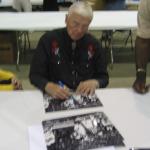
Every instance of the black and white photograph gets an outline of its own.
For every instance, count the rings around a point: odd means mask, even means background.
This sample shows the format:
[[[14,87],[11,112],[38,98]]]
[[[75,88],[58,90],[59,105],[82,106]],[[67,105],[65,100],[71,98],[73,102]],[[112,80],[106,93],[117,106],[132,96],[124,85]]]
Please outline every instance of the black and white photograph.
[[[69,98],[65,100],[55,99],[46,94],[44,94],[43,97],[44,102],[44,106],[45,112],[59,111],[64,110],[78,109],[80,108],[97,107],[102,106],[102,104],[98,97],[97,98],[96,94],[87,96],[79,95],[80,94],[76,95],[78,94],[72,94]]]
[[[84,150],[101,148],[105,146],[124,146],[124,140],[120,133],[118,131],[103,112],[97,112],[93,113],[81,115],[70,117],[52,120],[43,121],[42,123],[43,127],[43,131],[45,136],[45,139],[47,150]]]

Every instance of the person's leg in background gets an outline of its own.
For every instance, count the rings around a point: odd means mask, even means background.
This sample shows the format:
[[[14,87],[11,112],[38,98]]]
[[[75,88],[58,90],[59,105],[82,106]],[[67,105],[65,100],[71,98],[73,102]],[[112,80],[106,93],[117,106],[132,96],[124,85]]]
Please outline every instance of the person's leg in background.
[[[21,11],[26,12],[31,12],[32,10],[32,6],[30,0],[13,0],[13,9],[17,11],[18,12],[23,12]]]
[[[31,0],[21,0],[22,2],[22,8],[24,12],[32,12],[32,5],[30,1]]]
[[[43,11],[58,11],[59,10],[59,6],[58,5],[57,0],[43,0]]]
[[[107,10],[124,10],[125,8],[125,0],[106,0],[106,4],[104,9]]]

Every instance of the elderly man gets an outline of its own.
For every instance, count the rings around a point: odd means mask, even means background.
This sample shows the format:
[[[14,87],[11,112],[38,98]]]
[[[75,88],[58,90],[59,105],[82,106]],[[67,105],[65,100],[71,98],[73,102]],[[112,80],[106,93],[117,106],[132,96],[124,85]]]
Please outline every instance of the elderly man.
[[[138,13],[138,25],[137,36],[135,44],[136,54],[136,79],[133,85],[133,89],[134,88],[136,92],[141,93],[146,93],[148,90],[148,86],[146,86],[146,70],[148,62],[150,58],[150,0],[141,0],[140,3]]]
[[[36,52],[31,64],[30,73],[30,82],[43,91],[47,93],[53,97],[59,99],[65,99],[69,97],[72,90],[78,93],[85,95],[93,94],[96,88],[103,88],[107,86],[108,82],[107,63],[106,64],[105,52],[101,47],[98,41],[91,35],[87,33],[89,25],[92,20],[93,16],[92,8],[86,3],[81,1],[82,2],[76,2],[70,6],[68,13],[65,20],[66,24],[66,28],[54,30],[49,32],[42,36],[38,44]]]

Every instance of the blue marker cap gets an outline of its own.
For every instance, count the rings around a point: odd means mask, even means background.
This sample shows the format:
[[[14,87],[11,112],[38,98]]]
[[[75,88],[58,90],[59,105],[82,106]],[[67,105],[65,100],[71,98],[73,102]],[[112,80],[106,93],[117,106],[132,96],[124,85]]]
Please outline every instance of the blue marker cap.
[[[59,86],[63,88],[64,88],[64,85],[62,81],[58,81]]]

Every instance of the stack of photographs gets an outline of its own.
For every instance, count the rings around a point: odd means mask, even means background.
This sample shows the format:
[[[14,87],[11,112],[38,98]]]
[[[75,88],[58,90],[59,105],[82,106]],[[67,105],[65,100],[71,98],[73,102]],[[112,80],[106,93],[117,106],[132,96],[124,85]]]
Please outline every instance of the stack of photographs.
[[[105,146],[124,146],[123,138],[116,128],[113,125],[107,117],[103,112],[96,112],[94,113],[80,115],[64,118],[51,120],[47,120],[42,122],[45,138],[47,150],[84,150],[101,148]]]
[[[103,105],[102,104],[99,99],[96,95],[88,96],[86,96],[74,94],[67,99],[68,100],[63,100],[55,99],[51,97],[46,94],[43,95],[44,103],[45,112],[59,111],[63,110],[67,110],[83,108],[95,107],[99,107]]]
[[[80,114],[75,116],[62,118],[58,119],[48,120],[43,121],[42,124],[45,137],[46,144],[47,150],[84,150],[101,148],[107,146],[124,146],[124,139],[115,127],[103,112],[99,112],[91,113],[90,112],[82,115]],[[46,113],[51,112],[76,109],[96,107],[101,107],[103,106],[99,98],[95,95],[89,96],[85,96],[74,94],[70,96],[67,100],[63,100],[55,99],[51,97],[46,94],[43,94],[44,104],[44,108]]]
[[[150,150],[150,148],[131,148],[128,150]]]

